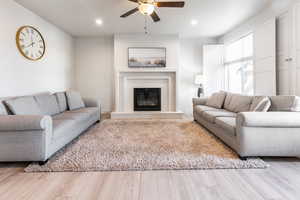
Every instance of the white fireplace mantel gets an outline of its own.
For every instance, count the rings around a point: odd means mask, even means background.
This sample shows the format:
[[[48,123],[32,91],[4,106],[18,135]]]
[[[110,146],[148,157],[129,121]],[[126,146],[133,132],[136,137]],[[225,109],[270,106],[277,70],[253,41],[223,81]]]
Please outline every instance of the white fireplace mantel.
[[[129,68],[121,69],[117,71],[117,74],[126,73],[130,73],[128,72],[135,73],[143,73],[141,72],[148,73],[150,72],[157,73],[170,72],[177,73],[177,68],[170,67],[168,68]]]

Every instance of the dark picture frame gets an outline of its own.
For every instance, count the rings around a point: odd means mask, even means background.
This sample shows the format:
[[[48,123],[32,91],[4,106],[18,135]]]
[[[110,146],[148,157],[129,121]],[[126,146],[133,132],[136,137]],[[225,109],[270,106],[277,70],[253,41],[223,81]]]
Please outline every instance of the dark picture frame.
[[[131,68],[162,68],[166,67],[166,48],[162,47],[129,47],[128,50],[128,67]]]

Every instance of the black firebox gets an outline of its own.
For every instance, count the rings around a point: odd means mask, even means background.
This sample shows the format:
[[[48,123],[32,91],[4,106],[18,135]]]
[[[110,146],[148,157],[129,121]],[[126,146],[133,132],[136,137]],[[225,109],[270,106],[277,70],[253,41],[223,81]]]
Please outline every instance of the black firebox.
[[[134,111],[161,111],[161,88],[134,88]]]

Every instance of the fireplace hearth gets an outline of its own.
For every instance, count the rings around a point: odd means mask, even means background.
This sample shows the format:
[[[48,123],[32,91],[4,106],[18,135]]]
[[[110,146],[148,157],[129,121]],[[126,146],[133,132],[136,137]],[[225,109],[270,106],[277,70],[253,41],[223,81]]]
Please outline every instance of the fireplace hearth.
[[[161,111],[161,88],[134,88],[134,111]]]

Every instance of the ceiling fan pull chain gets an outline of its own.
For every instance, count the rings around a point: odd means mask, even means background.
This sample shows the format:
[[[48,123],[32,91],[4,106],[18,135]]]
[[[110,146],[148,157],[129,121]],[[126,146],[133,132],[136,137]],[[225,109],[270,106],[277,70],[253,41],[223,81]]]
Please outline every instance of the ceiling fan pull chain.
[[[147,16],[145,16],[144,18],[145,20],[145,24],[144,29],[146,36],[148,34],[147,21]]]

